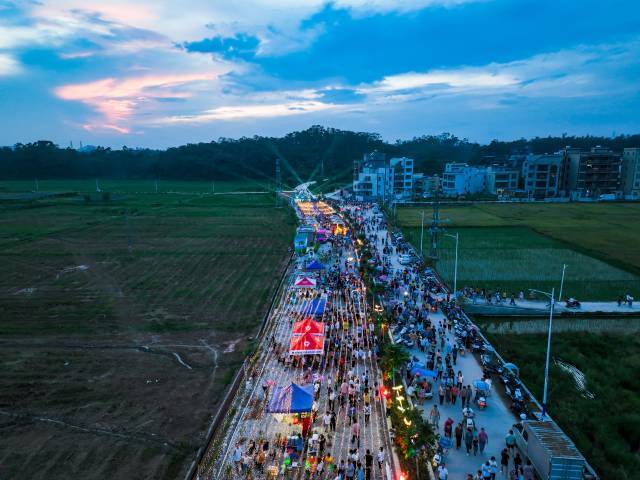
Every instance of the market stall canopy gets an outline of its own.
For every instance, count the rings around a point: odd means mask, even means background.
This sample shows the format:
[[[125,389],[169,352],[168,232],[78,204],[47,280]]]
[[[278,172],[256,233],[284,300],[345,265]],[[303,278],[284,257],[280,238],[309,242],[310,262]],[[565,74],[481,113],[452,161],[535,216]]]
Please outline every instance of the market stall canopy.
[[[279,386],[272,389],[269,402],[267,409],[268,413],[302,413],[311,411],[313,402],[313,385],[300,386],[292,382],[289,386],[281,387]]]
[[[324,337],[319,335],[314,335],[306,333],[292,338],[290,344],[290,355],[311,355],[322,354],[324,350]]]
[[[320,322],[308,318],[304,320],[295,323],[293,327],[293,335],[301,335],[305,334],[318,335],[323,335],[324,331],[324,323]]]
[[[414,367],[410,372],[412,376],[428,377],[437,378],[437,372],[420,367]]]
[[[303,302],[300,311],[302,313],[307,315],[322,316],[324,312],[326,304],[326,298],[315,298],[310,301]]]
[[[314,279],[310,277],[304,276],[298,276],[294,284],[294,287],[299,288],[315,288],[317,283],[318,282]]]
[[[484,380],[478,379],[473,384],[476,389],[480,391],[487,391],[489,390],[489,386]]]
[[[322,263],[317,260],[313,260],[306,266],[306,270],[311,271],[323,270],[326,268]]]

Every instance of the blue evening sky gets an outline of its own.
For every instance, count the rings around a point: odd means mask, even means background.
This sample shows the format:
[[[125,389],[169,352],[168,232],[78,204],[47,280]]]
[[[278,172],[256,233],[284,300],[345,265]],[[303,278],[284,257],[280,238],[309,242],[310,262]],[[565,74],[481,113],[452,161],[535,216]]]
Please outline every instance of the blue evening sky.
[[[480,142],[553,134],[588,134],[639,133],[640,123],[640,2],[629,0],[333,0],[237,0],[226,2],[203,0],[159,1],[155,0],[0,0],[0,146],[46,138],[63,145],[73,143],[161,147],[232,136],[279,135],[314,124],[379,133],[387,140],[448,132]]]

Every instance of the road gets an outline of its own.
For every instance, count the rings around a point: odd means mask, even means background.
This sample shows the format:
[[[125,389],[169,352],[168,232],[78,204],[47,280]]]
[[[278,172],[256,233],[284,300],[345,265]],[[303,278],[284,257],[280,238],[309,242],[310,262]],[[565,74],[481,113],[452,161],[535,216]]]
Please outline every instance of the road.
[[[327,440],[324,454],[330,453],[335,465],[347,464],[350,454],[364,465],[366,450],[375,456],[382,446],[386,458],[382,470],[375,464],[371,472],[371,479],[392,478],[392,457],[384,401],[378,394],[374,384],[381,384],[381,378],[376,361],[374,336],[369,333],[367,307],[363,297],[364,286],[357,272],[357,256],[350,239],[345,238],[331,248],[330,258],[325,261],[329,271],[319,274],[304,272],[308,258],[302,258],[291,266],[277,306],[269,318],[265,332],[257,348],[253,363],[246,375],[247,381],[238,392],[232,405],[224,434],[212,448],[217,450],[207,457],[216,459],[198,474],[203,479],[269,478],[270,473],[280,472],[276,478],[303,478],[305,468],[314,471],[321,455],[314,454],[316,443],[308,440],[324,435]],[[314,420],[300,456],[286,454],[295,442],[289,437],[302,429],[291,423],[293,416],[268,413],[266,408],[277,386],[312,384],[313,379],[320,383],[319,393],[314,403]],[[317,363],[310,367],[296,367],[290,364],[288,353],[294,323],[308,317],[314,298],[324,298],[327,302],[323,315],[316,317],[325,324],[325,346],[323,354],[312,357]],[[336,428],[325,427],[323,417],[329,410],[329,387],[341,387],[349,380],[362,379],[362,383],[369,386],[356,395],[356,415],[361,431],[359,443],[353,440],[348,411],[348,398],[342,406],[339,395],[335,402]],[[303,274],[315,278],[319,285],[314,289],[295,288],[295,281]],[[261,469],[262,460],[256,453],[265,447],[266,459]],[[370,415],[365,415],[367,402],[371,408]],[[244,466],[234,461],[239,454]],[[323,463],[326,472],[329,464]]]
[[[494,392],[488,399],[488,406],[483,411],[472,406],[476,413],[476,423],[478,430],[483,427],[489,436],[489,441],[483,455],[467,455],[463,444],[460,450],[452,449],[445,460],[449,475],[449,479],[465,479],[468,473],[475,474],[482,464],[493,456],[500,462],[500,453],[504,446],[504,437],[512,426],[517,420],[510,410],[509,406],[501,396]],[[367,234],[370,244],[374,245],[378,254],[387,260],[396,276],[406,268],[399,263],[399,255],[395,250],[387,256],[383,254],[384,241],[390,245],[389,231],[385,228],[368,230]],[[417,405],[423,412],[424,418],[428,420],[430,411],[433,404],[438,403],[441,417],[438,433],[443,434],[443,423],[449,417],[455,421],[454,426],[463,419],[460,401],[455,405],[444,403],[440,406],[436,393],[433,400],[425,400],[424,405]],[[458,356],[457,363],[454,368],[455,372],[461,371],[466,385],[472,384],[476,380],[482,378],[482,368],[477,358],[471,352],[463,356]],[[431,312],[429,317],[434,326],[446,319],[441,311]],[[420,352],[419,348],[415,347],[409,350],[413,356],[418,358],[421,362],[425,362],[425,354]],[[365,209],[362,214],[366,222],[372,222],[375,216],[372,209]],[[453,333],[447,333],[445,342],[456,343]],[[402,302],[404,294],[398,291],[397,299]],[[419,281],[416,275],[412,274],[409,277],[411,281]],[[422,302],[418,299],[417,305],[422,308]],[[506,478],[499,473],[497,478]],[[433,390],[437,391],[437,381]]]

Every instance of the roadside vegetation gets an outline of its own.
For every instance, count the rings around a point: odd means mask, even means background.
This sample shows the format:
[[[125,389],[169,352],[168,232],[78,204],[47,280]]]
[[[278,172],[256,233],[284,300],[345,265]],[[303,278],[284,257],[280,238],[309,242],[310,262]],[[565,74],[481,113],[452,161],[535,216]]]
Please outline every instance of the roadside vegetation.
[[[640,468],[640,389],[637,372],[640,368],[640,340],[637,335],[578,333],[559,333],[552,336],[552,360],[549,379],[549,412],[571,438],[590,463],[604,479],[635,479]],[[505,359],[519,366],[522,379],[538,399],[542,398],[546,345],[546,334],[488,334],[489,339]],[[567,369],[567,365],[576,367],[584,376],[585,384],[583,389]]]

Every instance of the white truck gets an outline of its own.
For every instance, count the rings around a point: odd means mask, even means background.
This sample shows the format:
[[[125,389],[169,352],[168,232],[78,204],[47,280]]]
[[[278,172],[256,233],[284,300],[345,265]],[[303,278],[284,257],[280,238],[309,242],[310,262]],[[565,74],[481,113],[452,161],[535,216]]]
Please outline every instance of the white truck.
[[[571,440],[562,431],[555,422],[549,420],[539,421],[531,421],[527,420],[522,422],[522,428],[514,429],[517,444],[525,459],[529,459],[534,467],[540,479],[545,480],[583,480],[588,477],[585,473],[586,461]]]

